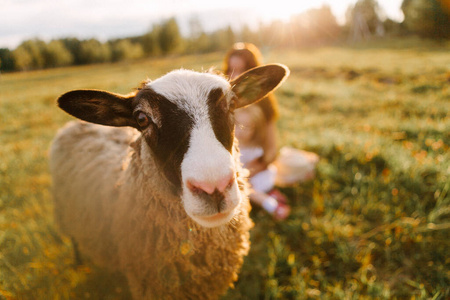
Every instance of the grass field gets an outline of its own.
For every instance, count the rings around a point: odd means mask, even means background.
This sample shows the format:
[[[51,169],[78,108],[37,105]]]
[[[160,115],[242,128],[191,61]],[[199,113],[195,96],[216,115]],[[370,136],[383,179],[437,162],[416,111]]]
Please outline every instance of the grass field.
[[[251,233],[252,247],[234,289],[230,289],[223,299],[390,299],[394,298],[443,299],[450,297],[450,60],[450,45],[434,46],[422,43],[418,46],[367,45],[363,47],[275,51],[264,48],[265,61],[285,63],[291,70],[291,76],[277,93],[281,115],[278,125],[281,145],[288,145],[318,153],[321,158],[314,181],[283,190],[289,197],[294,210],[288,221],[276,223],[257,207],[251,213],[256,225]],[[0,299],[127,299],[129,295],[126,284],[119,274],[109,274],[91,264],[74,267],[71,245],[67,239],[59,234],[52,221],[51,181],[48,170],[48,148],[55,131],[71,118],[55,107],[55,97],[71,89],[92,87],[126,94],[145,78],[155,78],[175,68],[183,67],[199,71],[214,66],[221,68],[221,53],[205,55],[153,59],[130,63],[89,66],[0,75]]]

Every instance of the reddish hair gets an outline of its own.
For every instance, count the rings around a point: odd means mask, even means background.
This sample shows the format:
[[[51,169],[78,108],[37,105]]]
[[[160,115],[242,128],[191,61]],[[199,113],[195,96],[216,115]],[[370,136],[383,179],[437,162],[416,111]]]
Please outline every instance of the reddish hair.
[[[223,65],[223,68],[225,75],[230,75],[229,62],[231,57],[240,57],[245,63],[245,70],[251,69],[261,65],[262,63],[262,56],[258,48],[254,45],[250,43],[236,43],[228,52],[225,57]]]
[[[262,65],[262,55],[260,51],[253,43],[235,43],[225,56],[223,64],[223,71],[226,76],[230,76],[229,62],[231,57],[240,57],[244,61],[246,66],[245,71]],[[269,121],[278,118],[278,103],[274,95],[271,93],[264,99],[258,102],[258,106],[259,105],[263,111],[267,121]]]

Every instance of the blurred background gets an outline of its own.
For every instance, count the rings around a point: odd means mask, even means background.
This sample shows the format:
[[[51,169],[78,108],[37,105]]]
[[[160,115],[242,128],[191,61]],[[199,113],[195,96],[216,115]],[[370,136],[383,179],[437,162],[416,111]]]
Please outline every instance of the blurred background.
[[[111,274],[87,261],[81,266],[74,266],[72,243],[54,226],[50,176],[48,169],[48,149],[55,132],[72,118],[57,108],[55,98],[71,89],[102,89],[127,95],[145,78],[153,79],[180,67],[201,71],[213,67],[221,71],[226,51],[236,42],[251,42],[260,48],[266,63],[283,63],[291,69],[291,76],[275,93],[279,103],[280,117],[277,123],[280,144],[317,153],[320,157],[314,180],[281,189],[287,196],[292,208],[290,217],[279,223],[257,206],[250,212],[255,225],[251,232],[251,249],[234,287],[222,299],[448,299],[450,295],[450,150],[450,0],[444,0],[242,1],[168,0],[164,1],[30,0],[0,0],[0,299],[130,299],[127,285],[121,274]]]
[[[125,2],[119,1],[60,1],[56,3],[48,0],[36,1],[24,1],[2,0],[0,16],[0,55],[2,71],[18,71],[116,61],[173,54],[206,53],[220,50],[225,51],[236,41],[254,42],[261,47],[283,47],[296,48],[360,42],[375,39],[413,36],[441,40],[450,38],[449,9],[449,0],[373,0],[357,1],[353,0],[331,1],[281,1],[261,3],[257,1],[233,1],[220,2],[200,0],[178,1],[155,1],[133,0]]]

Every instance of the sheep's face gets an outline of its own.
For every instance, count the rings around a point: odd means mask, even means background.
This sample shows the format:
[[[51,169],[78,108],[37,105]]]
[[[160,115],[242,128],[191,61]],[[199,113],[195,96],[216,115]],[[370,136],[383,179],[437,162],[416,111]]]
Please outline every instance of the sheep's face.
[[[234,127],[234,109],[248,105],[262,98],[277,87],[287,75],[287,69],[279,65],[269,65],[249,71],[231,82],[217,75],[181,70],[172,72],[152,82],[146,82],[138,92],[129,96],[122,96],[106,92],[89,90],[73,91],[65,94],[58,100],[61,108],[73,115],[86,121],[111,126],[131,126],[140,130],[145,141],[143,148],[148,150],[163,175],[178,192],[187,214],[200,225],[207,227],[214,227],[222,225],[230,221],[238,210],[241,200],[241,194],[237,185],[236,162],[233,155]]]

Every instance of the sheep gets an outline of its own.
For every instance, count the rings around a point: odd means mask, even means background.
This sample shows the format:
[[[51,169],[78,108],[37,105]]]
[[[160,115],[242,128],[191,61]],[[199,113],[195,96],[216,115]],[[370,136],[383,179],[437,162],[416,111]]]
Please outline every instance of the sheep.
[[[61,95],[57,101],[60,108],[80,120],[72,121],[58,131],[50,150],[50,168],[52,176],[55,207],[55,221],[63,233],[74,241],[82,254],[100,266],[125,273],[133,299],[218,299],[237,278],[237,274],[249,249],[249,231],[253,224],[249,217],[250,204],[247,197],[245,172],[241,167],[237,145],[234,136],[233,110],[256,102],[278,87],[290,72],[284,65],[272,64],[250,70],[230,82],[220,75],[180,69],[169,73],[154,81],[146,81],[134,92],[128,95],[121,95],[99,90],[74,90]]]

